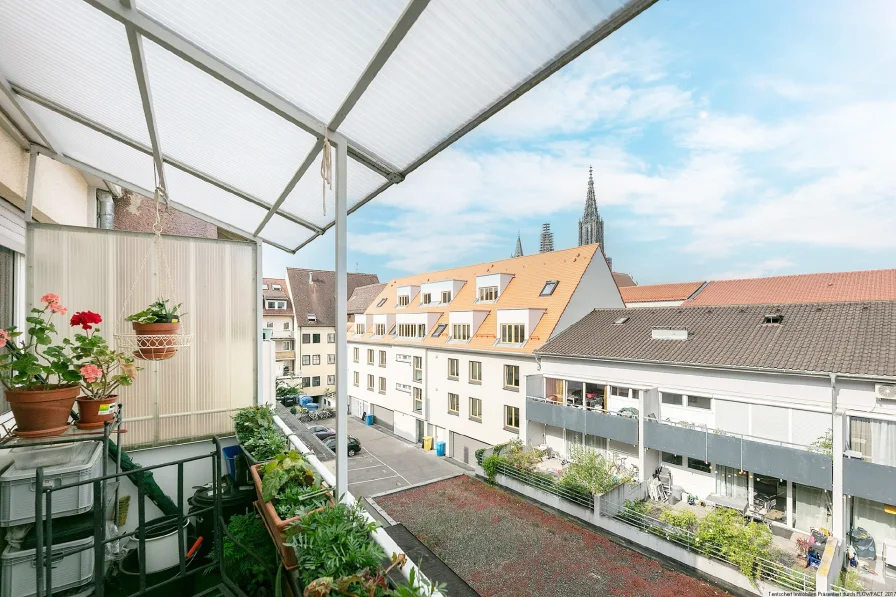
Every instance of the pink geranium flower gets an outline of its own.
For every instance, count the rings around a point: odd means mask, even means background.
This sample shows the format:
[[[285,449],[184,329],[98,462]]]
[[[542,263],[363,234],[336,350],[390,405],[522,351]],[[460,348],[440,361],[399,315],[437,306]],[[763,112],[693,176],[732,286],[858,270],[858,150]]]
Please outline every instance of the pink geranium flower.
[[[51,312],[62,315],[65,315],[68,309],[61,305],[56,302],[52,303],[49,303],[48,306]]]
[[[58,304],[60,300],[59,296],[53,293],[47,293],[41,298],[41,302],[51,305]]]
[[[9,339],[9,337],[8,333],[4,330],[0,329],[0,348],[1,348],[5,347]]]
[[[89,364],[82,367],[79,372],[87,383],[92,383],[98,380],[102,375],[102,370],[94,364]]]

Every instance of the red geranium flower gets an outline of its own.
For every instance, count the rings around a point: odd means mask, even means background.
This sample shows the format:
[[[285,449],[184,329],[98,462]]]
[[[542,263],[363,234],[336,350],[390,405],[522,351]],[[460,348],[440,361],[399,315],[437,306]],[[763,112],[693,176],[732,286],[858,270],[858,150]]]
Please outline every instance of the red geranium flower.
[[[73,327],[79,325],[86,331],[91,330],[93,325],[101,323],[102,319],[99,314],[90,311],[76,312],[72,317],[69,324]]]

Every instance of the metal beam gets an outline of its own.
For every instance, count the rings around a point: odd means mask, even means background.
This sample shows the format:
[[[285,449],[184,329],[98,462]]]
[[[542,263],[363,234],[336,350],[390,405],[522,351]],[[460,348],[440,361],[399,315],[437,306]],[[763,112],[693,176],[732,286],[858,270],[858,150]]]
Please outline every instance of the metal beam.
[[[26,195],[25,209],[24,218],[26,222],[33,222],[34,192],[35,188],[36,166],[38,154],[32,146],[29,152],[29,162]]]
[[[347,144],[343,142],[336,146],[336,186],[335,225],[336,229],[335,250],[336,352],[336,479],[337,498],[341,498],[347,492],[348,476],[347,462],[348,456],[347,404],[348,398],[347,390],[348,378],[347,337],[346,323],[347,319],[347,187]]]
[[[30,142],[14,123],[1,108],[0,110],[0,128],[8,134],[23,150],[28,151],[30,146]]]
[[[152,41],[259,104],[297,126],[319,138],[323,136],[326,124],[308,113],[204,50],[152,18],[138,11],[132,11],[118,0],[83,0],[88,4],[125,25],[133,27],[144,37]],[[398,170],[387,161],[367,151],[349,148],[350,156],[378,172],[393,173]]]
[[[164,173],[164,165],[152,98],[148,73],[143,46],[143,39],[133,26],[127,25],[126,29],[129,46],[149,136],[151,144],[153,157],[158,176],[159,186],[167,191],[167,186]],[[122,0],[132,12],[135,12],[129,0]]]
[[[13,89],[16,93],[95,131],[109,137],[138,151],[147,155],[153,156],[153,148],[144,144],[103,125],[20,86],[14,86]],[[265,209],[271,209],[271,204],[191,166],[169,156],[165,156],[163,162],[236,196]],[[284,212],[276,212],[281,216],[318,234],[322,233],[322,228],[295,216]]]
[[[33,143],[41,144],[47,147],[52,147],[52,145],[40,131],[19,103],[10,84],[0,71],[0,108],[9,119],[18,129],[27,140],[29,145]]]
[[[257,236],[279,208],[314,161],[321,150],[323,144],[322,140],[318,139],[310,150],[302,164],[299,167],[269,211],[256,229],[255,233]],[[314,238],[321,233],[318,229]]]

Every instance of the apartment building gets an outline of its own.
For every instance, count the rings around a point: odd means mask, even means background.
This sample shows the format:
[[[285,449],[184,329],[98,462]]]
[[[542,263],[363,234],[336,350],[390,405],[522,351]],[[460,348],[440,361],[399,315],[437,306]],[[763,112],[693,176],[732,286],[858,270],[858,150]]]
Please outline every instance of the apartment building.
[[[361,317],[357,317],[348,339],[350,405],[354,415],[374,414],[379,424],[414,442],[427,434],[447,443],[449,456],[470,463],[476,449],[525,436],[525,393],[521,391],[521,381],[538,370],[534,350],[596,307],[622,307],[622,300],[598,244],[399,278],[386,285]]]
[[[279,278],[263,278],[262,291],[263,303],[263,324],[266,336],[274,342],[275,372],[278,377],[290,378],[296,373],[295,323],[292,301],[288,291],[286,280]]]
[[[375,301],[387,284],[382,283],[356,287],[349,297],[347,305],[348,329],[352,331],[356,322],[362,320],[367,309]]]
[[[896,301],[869,301],[780,305],[741,305],[713,307],[596,310],[536,350],[542,369],[526,379],[526,441],[532,445],[546,445],[565,453],[574,444],[587,444],[639,467],[642,480],[648,479],[658,466],[668,466],[674,483],[702,499],[715,495],[754,504],[758,499],[771,504],[768,516],[773,525],[805,532],[822,527],[843,539],[851,528],[863,528],[876,540],[879,555],[883,544],[896,541],[896,357],[893,349],[896,336]]]
[[[332,395],[335,390],[336,362],[336,325],[343,325],[347,322],[336,322],[335,281],[335,271],[287,268],[286,283],[288,295],[292,303],[294,316],[295,364],[295,376],[302,384],[304,393],[329,406],[335,406]],[[356,288],[378,283],[377,274],[348,273],[348,296],[352,296]]]

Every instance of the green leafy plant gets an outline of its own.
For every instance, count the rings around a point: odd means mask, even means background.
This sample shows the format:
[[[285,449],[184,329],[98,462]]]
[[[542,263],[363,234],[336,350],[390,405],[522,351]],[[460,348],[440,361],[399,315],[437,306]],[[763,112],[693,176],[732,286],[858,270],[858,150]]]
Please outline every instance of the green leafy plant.
[[[34,308],[25,320],[29,325],[22,341],[17,340],[24,335],[13,326],[5,330],[0,329],[0,348],[7,347],[6,351],[0,352],[0,382],[8,390],[39,390],[73,386],[82,380],[77,364],[73,360],[69,344],[64,341],[58,345],[53,345],[52,336],[58,333],[53,322],[54,315],[65,315],[67,309],[61,305],[59,297],[51,292],[40,298],[44,305],[42,309]]]
[[[241,409],[237,411],[233,418],[234,420],[235,430],[238,437],[248,437],[254,434],[258,430],[262,428],[275,426],[273,418],[274,412],[272,407],[265,405],[260,405]]]
[[[70,321],[72,327],[80,326],[86,333],[74,335],[74,340],[64,339],[62,343],[71,349],[72,358],[82,377],[81,388],[85,397],[94,400],[101,400],[109,398],[122,386],[130,386],[136,378],[138,371],[143,370],[134,364],[134,359],[129,355],[112,349],[100,333],[100,328],[94,326],[102,322],[101,315],[89,311],[74,313]]]
[[[185,314],[179,312],[182,304],[178,304],[173,306],[169,306],[169,299],[160,299],[150,304],[146,309],[126,317],[126,320],[140,324],[165,323],[178,323]]]
[[[845,569],[840,572],[838,584],[839,586],[848,591],[861,592],[866,590],[861,581],[859,573],[854,569]]]
[[[257,595],[264,587],[270,587],[270,579],[278,565],[278,559],[276,549],[261,519],[254,512],[246,515],[233,515],[226,529],[231,536],[225,534],[223,548],[223,565],[228,576],[250,595]],[[265,564],[260,563],[252,554],[258,556]]]
[[[395,568],[404,566],[408,557],[404,554],[399,555],[393,554],[391,563],[386,569],[378,568],[374,570],[366,569],[355,574],[337,579],[330,577],[319,578],[309,584],[304,593],[305,597],[334,597],[338,596],[357,597],[364,595],[368,597],[431,597],[437,591],[444,591],[444,585],[427,581],[420,582],[417,577],[415,568],[410,571],[408,582],[397,585],[394,589],[388,588],[386,576]]]
[[[298,566],[297,570],[303,587],[311,586],[314,581],[325,578],[334,579],[350,576],[365,570],[375,570],[386,555],[382,548],[372,540],[370,535],[378,528],[377,524],[367,519],[360,504],[349,505],[340,503],[334,506],[311,512],[298,523],[286,531],[287,544],[294,548]],[[360,583],[347,583],[345,591],[360,590]],[[351,595],[359,593],[346,592],[341,594]]]
[[[302,487],[310,487],[315,484],[316,476],[303,456],[294,449],[289,452],[275,455],[272,460],[263,467],[262,488],[262,499],[266,502],[273,501],[284,486],[291,485]]]
[[[317,480],[311,485],[307,486],[303,484],[293,483],[282,487],[276,496],[275,508],[279,516],[283,519],[299,516],[303,516],[316,509],[330,505],[330,498],[331,490],[322,487]]]
[[[290,408],[290,412],[292,415],[296,415],[298,411],[296,407],[294,406]]]
[[[831,456],[833,452],[833,429],[828,429],[825,433],[814,441],[811,445],[812,452],[813,451]]]
[[[503,445],[497,453],[506,460],[509,465],[521,470],[529,472],[534,471],[537,464],[541,462],[541,454],[537,451],[526,446],[518,437],[507,444]]]
[[[741,573],[753,580],[758,574],[757,559],[767,557],[767,551],[772,543],[772,533],[766,525],[746,523],[739,512],[726,508],[714,508],[699,524],[695,534],[701,550],[708,554],[717,552],[740,569]]]
[[[242,442],[243,447],[258,461],[267,461],[284,452],[287,448],[287,440],[280,430],[275,427],[266,427],[258,430]]]
[[[677,528],[692,532],[696,530],[698,525],[698,518],[694,512],[686,511],[677,511],[669,509],[664,509],[660,515],[659,520]]]
[[[503,457],[493,454],[485,458],[482,462],[482,466],[487,478],[490,483],[494,483],[496,475],[501,464],[505,462]]]
[[[621,484],[633,484],[637,476],[633,469],[618,464],[590,447],[582,446],[573,446],[570,451],[570,463],[563,476],[586,488],[592,494],[601,495]]]
[[[279,399],[283,399],[288,397],[297,396],[300,392],[302,384],[294,385],[288,384],[283,381],[278,379],[275,384],[276,396]]]

